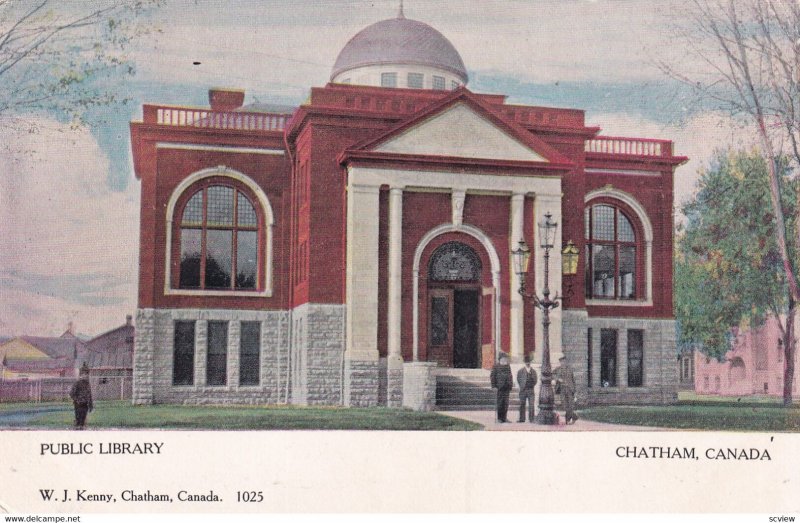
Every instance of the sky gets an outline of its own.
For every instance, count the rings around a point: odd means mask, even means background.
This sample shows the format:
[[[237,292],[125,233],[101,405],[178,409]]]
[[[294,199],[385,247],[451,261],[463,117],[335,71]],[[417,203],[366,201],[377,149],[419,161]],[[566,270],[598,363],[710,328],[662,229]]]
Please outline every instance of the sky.
[[[138,268],[139,185],[132,170],[128,122],[140,119],[143,102],[205,107],[210,86],[245,88],[246,102],[303,103],[311,87],[325,85],[339,50],[364,26],[397,15],[398,0],[310,0],[303,2],[276,0],[168,0],[145,21],[158,29],[129,48],[128,56],[136,65],[136,75],[119,79],[115,87],[129,103],[92,110],[84,127],[76,129],[47,114],[30,115],[38,132],[0,128],[0,150],[0,335],[59,335],[71,321],[80,334],[95,335],[123,324],[126,314],[135,315]],[[683,90],[664,76],[654,64],[659,59],[682,60],[681,51],[672,45],[670,27],[682,5],[680,1],[612,0],[406,0],[405,16],[430,24],[444,34],[461,54],[470,76],[469,88],[475,92],[507,94],[509,102],[585,109],[587,124],[600,126],[604,135],[672,139],[677,153],[691,159],[676,171],[676,206],[691,196],[699,169],[708,163],[716,148],[750,146],[752,133],[735,125],[725,115],[691,105]],[[79,9],[83,2],[64,3],[64,8]]]

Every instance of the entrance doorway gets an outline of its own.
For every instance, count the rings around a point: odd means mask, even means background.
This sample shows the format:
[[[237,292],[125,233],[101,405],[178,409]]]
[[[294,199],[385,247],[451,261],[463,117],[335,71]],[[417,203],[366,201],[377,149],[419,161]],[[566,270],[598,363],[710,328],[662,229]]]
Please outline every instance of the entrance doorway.
[[[480,323],[481,289],[480,285],[481,261],[471,247],[459,242],[449,242],[439,247],[432,255],[429,267],[429,315],[428,361],[437,361],[442,366],[461,368],[481,368],[481,327]]]
[[[479,304],[479,289],[454,290],[453,347],[453,367],[460,368],[480,368],[480,361]]]

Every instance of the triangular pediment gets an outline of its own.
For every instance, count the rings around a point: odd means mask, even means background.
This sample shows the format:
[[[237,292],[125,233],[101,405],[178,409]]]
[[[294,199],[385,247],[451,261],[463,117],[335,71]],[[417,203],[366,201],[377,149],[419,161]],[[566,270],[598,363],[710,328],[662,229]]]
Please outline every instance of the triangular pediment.
[[[480,114],[467,103],[459,102],[429,117],[424,118],[374,147],[374,151],[387,153],[506,160],[519,161],[548,162],[547,158],[536,151],[528,144],[499,126],[484,115]]]

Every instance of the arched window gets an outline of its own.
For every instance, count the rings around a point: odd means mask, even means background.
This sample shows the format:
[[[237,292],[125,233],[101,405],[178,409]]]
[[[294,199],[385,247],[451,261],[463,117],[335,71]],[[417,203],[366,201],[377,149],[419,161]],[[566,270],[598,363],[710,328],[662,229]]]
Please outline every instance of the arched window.
[[[480,259],[473,249],[465,244],[453,241],[444,244],[437,248],[432,255],[429,264],[429,280],[441,282],[452,281],[476,281],[480,279],[482,265]]]
[[[631,300],[636,298],[641,293],[639,279],[641,249],[635,228],[630,218],[618,207],[605,203],[592,205],[585,210],[586,258],[586,298]]]
[[[263,285],[262,281],[264,252],[263,236],[264,216],[257,200],[246,187],[222,177],[206,179],[190,187],[179,200],[175,214],[176,251],[173,256],[176,273],[173,278],[172,288],[194,290],[258,291]]]

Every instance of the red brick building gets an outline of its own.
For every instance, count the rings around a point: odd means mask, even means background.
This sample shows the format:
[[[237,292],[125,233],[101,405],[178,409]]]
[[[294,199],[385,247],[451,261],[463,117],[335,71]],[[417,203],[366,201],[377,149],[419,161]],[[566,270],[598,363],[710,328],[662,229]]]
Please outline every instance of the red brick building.
[[[431,406],[436,374],[446,368],[489,369],[498,351],[508,352],[516,364],[530,351],[541,362],[541,314],[518,295],[519,279],[512,271],[510,252],[523,237],[534,251],[527,280],[538,292],[543,286],[543,263],[536,224],[548,212],[558,224],[558,246],[571,241],[582,251],[577,276],[562,276],[560,248],[551,253],[550,287],[569,294],[553,315],[550,333],[553,359],[564,353],[576,371],[580,403],[659,403],[675,401],[677,382],[672,295],[673,171],[685,158],[673,155],[671,141],[600,136],[600,128],[586,126],[582,110],[512,105],[503,96],[474,93],[467,88],[468,75],[458,52],[438,30],[401,16],[366,27],[342,49],[327,86],[312,88],[307,102],[296,109],[273,111],[261,105],[245,105],[243,91],[211,89],[209,109],[144,105],[143,121],[131,124],[135,171],[142,184],[139,305],[134,370],[135,402],[224,402]]]
[[[753,328],[734,328],[731,333],[731,349],[719,360],[707,356],[698,350],[694,351],[694,390],[700,394],[731,396],[764,395],[783,396],[784,388],[784,375],[786,367],[782,334],[779,321],[774,317],[768,317],[763,325]],[[800,367],[795,360],[795,371],[792,390],[793,397],[800,395],[797,384],[800,379]]]

